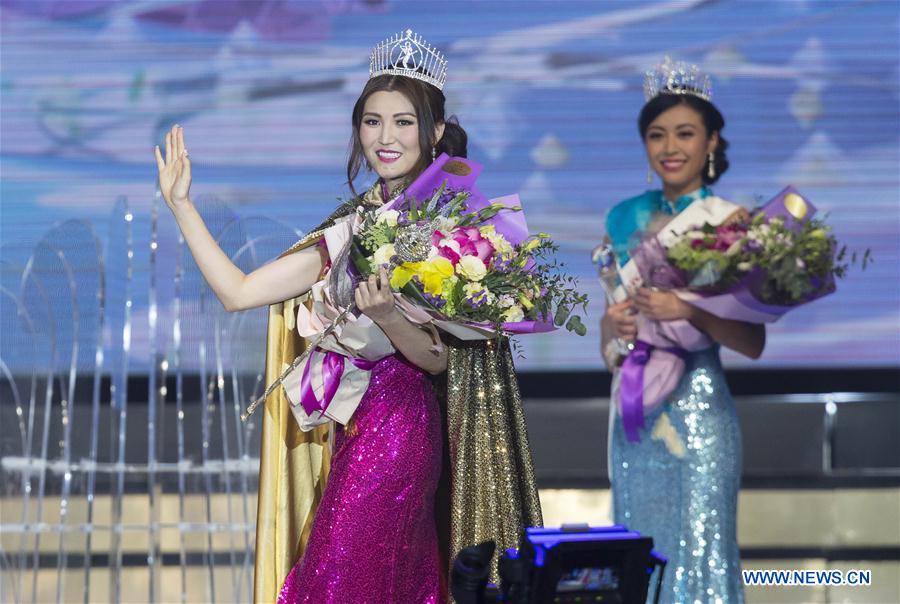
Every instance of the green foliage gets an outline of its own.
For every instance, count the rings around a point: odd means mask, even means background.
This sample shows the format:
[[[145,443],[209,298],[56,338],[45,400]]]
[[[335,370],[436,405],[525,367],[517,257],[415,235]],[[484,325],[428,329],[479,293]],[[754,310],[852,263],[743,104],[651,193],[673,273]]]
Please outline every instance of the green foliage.
[[[369,253],[374,253],[380,246],[395,242],[396,227],[392,227],[383,222],[381,223],[374,223],[365,230],[360,238],[360,242],[363,248]]]

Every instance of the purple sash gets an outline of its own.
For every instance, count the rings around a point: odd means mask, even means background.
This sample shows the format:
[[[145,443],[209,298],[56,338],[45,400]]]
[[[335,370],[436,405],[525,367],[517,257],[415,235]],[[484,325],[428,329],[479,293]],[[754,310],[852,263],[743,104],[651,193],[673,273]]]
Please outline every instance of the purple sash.
[[[654,349],[664,351],[684,359],[686,355],[685,351],[679,348],[671,347],[657,347],[643,340],[636,340],[632,350],[625,359],[621,367],[620,397],[623,426],[627,439],[631,442],[640,442],[640,431],[645,427],[644,418],[644,374],[646,366]]]
[[[311,417],[314,412],[325,413],[339,387],[344,368],[344,356],[334,351],[326,351],[323,361],[323,397],[320,401],[313,391],[310,367],[313,360],[312,353],[302,373],[300,385],[300,402],[307,415]],[[363,359],[349,358],[353,365],[362,370],[372,370],[379,361],[370,361]]]

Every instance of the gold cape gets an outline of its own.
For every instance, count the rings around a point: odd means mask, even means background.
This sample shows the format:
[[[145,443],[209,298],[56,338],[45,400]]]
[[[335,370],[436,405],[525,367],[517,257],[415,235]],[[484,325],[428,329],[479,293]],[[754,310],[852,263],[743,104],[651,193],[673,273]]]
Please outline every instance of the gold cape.
[[[463,343],[448,337],[448,371],[436,381],[445,415],[445,466],[437,495],[436,515],[445,564],[449,563],[460,549],[492,538],[497,545],[491,580],[498,581],[496,560],[507,548],[518,547],[522,528],[543,524],[518,384],[507,339]],[[325,489],[331,458],[327,425],[306,433],[300,431],[281,387],[266,400],[262,421],[254,589],[254,602],[274,602],[286,577],[305,549],[316,507]],[[295,329],[296,306],[305,302],[304,296],[270,306],[266,355],[266,386],[272,383],[293,359],[303,351],[304,342]],[[319,227],[288,250],[286,255],[319,242],[322,228],[355,209],[353,205],[343,205]],[[381,203],[380,187],[375,186],[361,198],[365,205]]]

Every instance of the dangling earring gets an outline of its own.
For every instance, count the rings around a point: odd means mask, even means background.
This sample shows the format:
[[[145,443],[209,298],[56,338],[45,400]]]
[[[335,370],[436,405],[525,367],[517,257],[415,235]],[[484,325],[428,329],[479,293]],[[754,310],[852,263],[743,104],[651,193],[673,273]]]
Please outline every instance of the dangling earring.
[[[432,162],[435,161],[436,157],[436,148],[432,146],[431,155]]]
[[[709,179],[714,179],[716,175],[715,166],[715,155],[711,152],[708,156],[708,170],[707,174]]]
[[[647,176],[646,180],[647,184],[652,184],[653,180],[652,177],[653,173],[652,169],[648,167]]]

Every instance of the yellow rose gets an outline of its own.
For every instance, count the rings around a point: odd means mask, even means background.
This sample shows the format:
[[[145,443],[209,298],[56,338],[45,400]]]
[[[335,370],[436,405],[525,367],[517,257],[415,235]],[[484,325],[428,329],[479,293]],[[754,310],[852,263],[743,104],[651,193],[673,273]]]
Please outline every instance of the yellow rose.
[[[456,270],[460,275],[471,281],[479,281],[484,278],[487,272],[485,265],[477,256],[464,256],[457,262]]]

